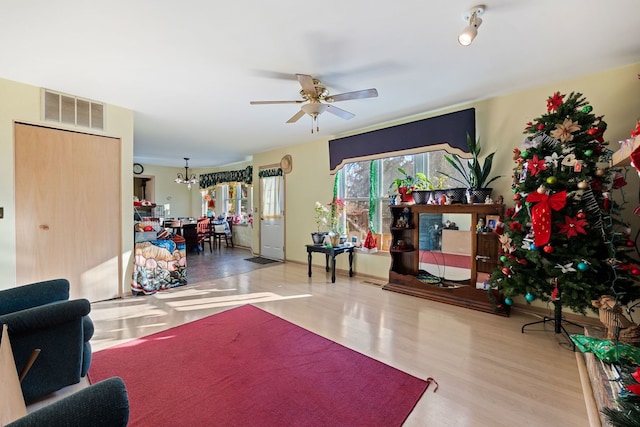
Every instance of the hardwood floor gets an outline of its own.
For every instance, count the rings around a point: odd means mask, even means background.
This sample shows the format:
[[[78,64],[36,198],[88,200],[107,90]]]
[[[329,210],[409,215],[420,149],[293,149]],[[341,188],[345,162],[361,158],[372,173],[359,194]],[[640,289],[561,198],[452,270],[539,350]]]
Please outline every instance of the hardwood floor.
[[[380,285],[357,276],[357,255],[355,262],[356,275],[350,279],[344,272],[337,274],[335,285],[323,267],[314,267],[312,277],[308,278],[306,265],[287,263],[261,265],[244,261],[252,255],[245,249],[223,249],[219,252],[188,255],[188,285],[150,296],[134,297],[93,304],[91,316],[97,329],[91,343],[96,351],[243,304],[252,304],[327,338],[423,379],[432,377],[440,384],[437,393],[432,385],[422,397],[404,425],[413,426],[589,426],[575,354],[563,344],[564,338],[553,333],[552,326],[541,332],[532,327],[521,333],[521,325],[538,319],[532,315],[516,312],[508,318],[483,313],[382,290]]]

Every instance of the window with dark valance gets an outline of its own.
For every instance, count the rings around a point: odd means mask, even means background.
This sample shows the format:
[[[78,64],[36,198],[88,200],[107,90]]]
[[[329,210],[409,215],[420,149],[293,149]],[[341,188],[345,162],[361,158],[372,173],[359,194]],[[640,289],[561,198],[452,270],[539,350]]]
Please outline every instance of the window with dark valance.
[[[232,182],[244,183],[247,185],[251,185],[253,176],[253,166],[248,166],[244,169],[240,170],[215,172],[199,175],[199,186],[203,189],[223,183],[234,183]]]
[[[346,163],[383,158],[398,155],[415,154],[430,151],[445,150],[452,154],[457,154],[463,157],[470,157],[467,146],[467,132],[475,141],[475,109],[471,108],[456,112],[412,122],[355,135],[329,140],[330,173],[335,173],[343,167]]]

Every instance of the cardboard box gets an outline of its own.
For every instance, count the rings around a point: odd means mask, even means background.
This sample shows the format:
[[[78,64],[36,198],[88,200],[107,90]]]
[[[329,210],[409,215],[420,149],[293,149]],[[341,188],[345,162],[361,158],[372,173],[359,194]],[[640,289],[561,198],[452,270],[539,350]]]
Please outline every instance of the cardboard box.
[[[634,139],[633,143],[626,143],[622,144],[620,149],[613,154],[612,158],[612,162],[613,166],[630,166],[631,162],[630,156],[640,145],[640,135]]]

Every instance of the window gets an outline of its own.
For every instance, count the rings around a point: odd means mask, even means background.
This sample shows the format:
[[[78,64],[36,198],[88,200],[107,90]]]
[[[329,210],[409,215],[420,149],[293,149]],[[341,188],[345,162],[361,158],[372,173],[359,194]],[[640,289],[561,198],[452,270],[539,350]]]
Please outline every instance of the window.
[[[364,240],[370,228],[376,233],[388,233],[392,217],[388,208],[392,181],[398,177],[398,168],[404,169],[409,175],[413,175],[417,172],[424,172],[435,187],[446,188],[457,187],[456,182],[443,176],[440,172],[444,172],[453,176],[459,176],[458,172],[445,160],[446,151],[435,151],[421,154],[391,157],[378,160],[347,163],[338,173],[338,196],[345,202],[345,234]]]
[[[244,184],[235,183],[231,184],[221,184],[201,191],[202,199],[202,214],[208,216],[217,216],[226,214],[227,217],[234,217],[237,223],[248,223],[252,215],[252,210],[253,188]]]
[[[246,223],[252,211],[251,203],[253,196],[253,188],[244,184],[234,183],[236,184],[223,185],[222,189],[224,197],[223,206],[225,207],[227,216],[231,216],[239,218],[239,222]]]

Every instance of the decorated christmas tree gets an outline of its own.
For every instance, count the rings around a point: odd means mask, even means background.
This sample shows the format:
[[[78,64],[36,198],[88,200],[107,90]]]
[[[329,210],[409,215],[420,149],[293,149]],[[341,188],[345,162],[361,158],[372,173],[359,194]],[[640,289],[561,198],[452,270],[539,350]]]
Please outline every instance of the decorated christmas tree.
[[[526,125],[522,147],[514,149],[515,163],[512,188],[515,207],[506,210],[504,230],[500,236],[501,264],[492,274],[490,281],[505,297],[505,304],[511,305],[513,296],[524,295],[527,302],[536,300],[553,301],[559,314],[562,306],[583,314],[592,307],[590,302],[605,294],[614,295],[620,304],[639,298],[640,287],[636,286],[640,269],[630,256],[636,245],[630,238],[631,231],[620,215],[621,204],[614,201],[613,194],[625,184],[622,170],[610,167],[611,150],[607,149],[603,135],[607,126],[602,116],[595,116],[592,107],[580,93],[562,94],[558,92],[547,99],[547,112]]]

